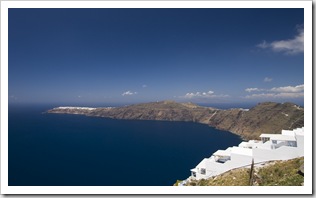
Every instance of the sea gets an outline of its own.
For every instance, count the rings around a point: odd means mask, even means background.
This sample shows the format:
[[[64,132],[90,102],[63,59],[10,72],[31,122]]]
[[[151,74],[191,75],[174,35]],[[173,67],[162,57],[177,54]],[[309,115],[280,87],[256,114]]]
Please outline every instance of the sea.
[[[215,151],[232,146],[236,146],[242,141],[240,137],[226,131],[221,131],[203,124],[187,122],[120,120],[97,117],[90,117],[82,115],[56,114],[49,114],[44,112],[56,106],[50,105],[9,105],[8,124],[8,186],[171,186],[178,180],[183,180],[190,176],[190,169],[194,168],[200,161],[211,156]]]

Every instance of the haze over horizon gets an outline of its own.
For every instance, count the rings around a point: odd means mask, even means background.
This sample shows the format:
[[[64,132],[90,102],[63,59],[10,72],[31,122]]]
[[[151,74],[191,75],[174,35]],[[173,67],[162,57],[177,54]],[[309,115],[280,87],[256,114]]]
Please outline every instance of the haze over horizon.
[[[304,9],[236,9],[85,9],[24,9],[9,8],[9,104],[32,103],[97,104],[106,103],[134,103],[170,100],[181,102],[191,102],[203,104],[256,103],[265,101],[284,102],[293,102],[304,106]]]

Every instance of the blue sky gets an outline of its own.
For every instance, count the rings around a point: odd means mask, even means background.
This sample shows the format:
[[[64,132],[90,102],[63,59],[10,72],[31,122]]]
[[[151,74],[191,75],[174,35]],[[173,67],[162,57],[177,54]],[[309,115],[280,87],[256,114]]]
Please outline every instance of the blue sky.
[[[211,104],[228,103],[254,103],[266,101],[303,103],[304,83],[304,59],[303,54],[304,22],[304,9],[15,9],[9,8],[9,103],[42,103],[79,104],[133,103],[166,100]]]

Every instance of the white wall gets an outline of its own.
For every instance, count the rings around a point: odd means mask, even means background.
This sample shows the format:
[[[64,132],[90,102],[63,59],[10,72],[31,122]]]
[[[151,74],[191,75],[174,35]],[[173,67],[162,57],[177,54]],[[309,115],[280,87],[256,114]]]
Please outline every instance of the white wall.
[[[297,135],[296,137],[297,141],[298,154],[301,156],[299,157],[304,156],[304,136],[302,135]]]
[[[266,161],[275,160],[286,160],[298,157],[300,157],[297,147],[288,147],[284,146],[274,150],[270,150],[264,149],[254,148],[253,151],[254,163],[262,162]]]

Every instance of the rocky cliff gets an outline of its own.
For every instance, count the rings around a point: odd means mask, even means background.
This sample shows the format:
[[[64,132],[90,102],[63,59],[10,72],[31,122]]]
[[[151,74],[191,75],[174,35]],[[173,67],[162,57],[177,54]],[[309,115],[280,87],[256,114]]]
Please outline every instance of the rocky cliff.
[[[242,109],[234,109],[224,110],[208,107],[204,107],[191,103],[179,103],[172,101],[163,101],[159,102],[145,103],[121,107],[111,108],[89,108],[59,107],[46,111],[50,113],[82,114],[88,116],[104,117],[108,118],[119,119],[146,120],[180,121],[186,121],[202,123],[223,130],[232,132],[239,135],[245,139],[257,139],[261,133],[280,133],[282,129],[292,129],[304,126],[304,109],[292,103],[278,103],[270,102],[260,103],[254,107],[248,110]]]

